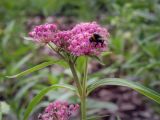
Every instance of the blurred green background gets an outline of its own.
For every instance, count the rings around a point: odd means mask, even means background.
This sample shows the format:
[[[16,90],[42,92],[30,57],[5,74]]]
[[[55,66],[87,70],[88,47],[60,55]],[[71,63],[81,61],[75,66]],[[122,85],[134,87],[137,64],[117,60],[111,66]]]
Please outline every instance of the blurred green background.
[[[0,100],[4,101],[2,107],[2,113],[4,113],[3,120],[21,120],[26,107],[29,102],[33,97],[37,93],[42,89],[52,84],[65,82],[72,83],[72,78],[69,70],[63,63],[59,64],[63,67],[54,66],[46,68],[25,77],[13,79],[8,79],[4,77],[18,73],[39,63],[52,59],[52,56],[47,56],[48,50],[29,41],[24,40],[23,37],[26,36],[33,26],[47,22],[56,22],[63,28],[67,28],[67,26],[71,26],[76,23],[84,21],[96,21],[109,29],[111,35],[110,38],[110,50],[112,54],[104,58],[105,66],[101,66],[97,62],[96,66],[100,66],[94,71],[94,75],[90,76],[90,79],[96,79],[101,76],[106,76],[126,78],[134,81],[138,81],[151,88],[160,92],[160,0],[1,0],[0,3]],[[56,90],[56,92],[49,93],[46,98],[36,109],[40,108],[44,106],[55,99],[68,99],[73,102],[77,102],[73,94],[64,90]],[[148,100],[147,101],[151,106],[151,107],[156,113],[160,113],[160,107]],[[108,102],[100,106],[112,109],[113,104]],[[32,120],[36,119],[33,115]],[[143,120],[150,120],[148,119],[140,119]]]

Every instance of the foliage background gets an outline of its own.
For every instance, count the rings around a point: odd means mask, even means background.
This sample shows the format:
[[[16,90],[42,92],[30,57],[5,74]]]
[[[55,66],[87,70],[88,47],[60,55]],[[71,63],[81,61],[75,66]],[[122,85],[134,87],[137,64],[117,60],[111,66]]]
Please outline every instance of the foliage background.
[[[22,37],[27,36],[28,31],[35,25],[47,22],[56,22],[60,24],[61,28],[68,28],[81,21],[97,21],[108,28],[111,34],[110,41],[110,50],[112,54],[102,59],[107,64],[103,66],[92,60],[91,65],[96,67],[90,67],[90,73],[95,73],[89,77],[92,79],[97,79],[101,76],[105,76],[127,78],[127,79],[140,82],[147,86],[160,92],[160,42],[160,0],[90,0],[17,0],[1,0],[0,3],[0,100],[5,101],[10,108],[3,111],[5,114],[3,119],[6,120],[10,119],[17,120],[21,120],[26,107],[29,102],[33,97],[40,90],[52,84],[65,82],[72,84],[72,79],[71,74],[67,66],[61,63],[62,68],[55,65],[52,67],[48,67],[25,77],[13,79],[7,79],[5,76],[18,73],[39,63],[52,59],[52,56],[48,56],[47,54],[49,50],[33,43],[29,41],[25,41]],[[47,96],[36,109],[41,108],[47,105],[49,101],[52,101],[56,99],[66,99],[72,102],[77,102],[77,99],[75,99],[73,93],[63,90],[57,90],[54,92],[50,92]],[[152,102],[143,98],[139,98],[144,100],[155,112],[153,113],[160,113],[159,106]],[[105,108],[114,109],[113,103],[106,102],[102,104],[104,102],[97,102],[99,103],[95,108],[102,106],[101,109],[105,106]],[[95,101],[96,95],[92,94],[91,99]],[[32,119],[36,116],[36,111]],[[94,91],[98,94],[100,92]],[[94,112],[92,109],[90,113]]]

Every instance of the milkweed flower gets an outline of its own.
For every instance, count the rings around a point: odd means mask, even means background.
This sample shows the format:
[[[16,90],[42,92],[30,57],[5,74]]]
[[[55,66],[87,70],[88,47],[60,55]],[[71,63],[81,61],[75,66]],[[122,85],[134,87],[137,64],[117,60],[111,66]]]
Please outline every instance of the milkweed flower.
[[[46,108],[43,114],[40,114],[38,118],[40,119],[38,120],[69,120],[69,119],[73,113],[77,111],[79,107],[79,105],[77,104],[69,104],[66,102],[59,101],[55,101],[55,102],[49,104]]]
[[[54,24],[43,24],[45,25],[41,25],[34,27],[34,28],[30,33],[29,31],[29,35],[35,42],[46,43],[50,42],[54,37],[55,34],[57,30],[57,26]]]
[[[98,55],[102,52],[108,49],[108,41],[109,33],[106,28],[102,27],[98,24],[95,22],[87,22],[85,23],[81,23],[76,25],[70,30],[62,31],[57,29],[57,26],[54,24],[48,24],[36,26],[29,34],[34,40],[38,42],[45,43],[51,42],[55,44],[56,47],[60,48],[61,52],[66,52],[75,56],[88,55]],[[90,40],[93,39],[94,34],[99,36],[99,40],[95,39],[92,41]]]
[[[71,39],[72,35],[71,31],[69,30],[65,31],[58,31],[55,35],[53,39],[52,37],[52,41],[56,46],[61,48],[67,50],[67,46],[69,45],[69,40]]]
[[[68,47],[68,49],[72,54],[76,56],[87,55],[97,55],[106,50],[107,49],[109,33],[106,29],[102,27],[98,24],[95,22],[90,22],[92,23],[86,22],[88,23],[81,23],[76,25],[71,31],[71,32],[73,36],[70,38],[69,43],[70,43]],[[91,37],[94,35],[95,34],[96,34],[100,36],[102,40],[103,38],[103,44],[99,42],[90,42]]]

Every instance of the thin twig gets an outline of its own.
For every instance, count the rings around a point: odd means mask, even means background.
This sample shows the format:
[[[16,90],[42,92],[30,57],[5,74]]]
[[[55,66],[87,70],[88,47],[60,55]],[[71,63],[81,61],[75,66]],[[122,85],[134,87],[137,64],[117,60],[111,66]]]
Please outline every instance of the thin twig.
[[[54,51],[61,57],[65,60],[65,57],[61,54],[49,43],[48,42],[49,47]]]

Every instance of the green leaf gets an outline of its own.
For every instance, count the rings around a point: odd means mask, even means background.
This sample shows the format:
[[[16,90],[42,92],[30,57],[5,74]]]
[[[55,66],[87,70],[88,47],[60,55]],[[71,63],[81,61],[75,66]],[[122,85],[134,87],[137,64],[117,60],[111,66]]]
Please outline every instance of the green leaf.
[[[111,115],[102,115],[100,116],[96,116],[87,118],[87,120],[97,120],[101,118],[108,117]]]
[[[10,107],[6,102],[2,101],[0,103],[0,110],[1,114],[8,114],[10,110]]]
[[[14,101],[20,101],[21,99],[28,90],[35,85],[38,81],[33,81],[28,83],[24,85],[22,85],[24,86],[20,88],[16,94],[14,99],[16,100]]]
[[[10,76],[6,76],[7,78],[11,78],[20,77],[31,73],[41,69],[48,66],[56,63],[60,61],[61,60],[58,60],[54,61],[44,62],[31,68],[20,73],[15,75]]]
[[[78,58],[76,62],[76,67],[80,74],[82,74],[84,72],[84,68],[85,64],[84,64],[86,59],[85,56],[82,56],[78,57]]]
[[[111,54],[112,54],[112,52],[107,51],[105,52],[104,52],[100,55],[104,56],[107,56]]]
[[[32,100],[28,106],[24,115],[24,116],[23,120],[28,120],[28,118],[30,114],[32,111],[44,96],[46,94],[50,91],[57,88],[66,88],[71,90],[75,92],[76,92],[76,88],[74,86],[63,84],[56,84],[54,85],[53,85],[44,89],[41,91],[40,92],[40,93],[35,96]]]
[[[34,39],[30,37],[23,37],[25,41],[26,40],[34,41],[36,39]]]
[[[1,38],[2,44],[3,49],[7,49],[7,45],[9,44],[7,44],[9,40],[11,37],[11,33],[12,33],[15,26],[15,22],[13,19],[12,21],[8,23],[6,29],[5,27],[4,37]]]
[[[22,58],[18,63],[14,64],[14,66],[11,71],[12,71],[13,74],[16,70],[17,72],[17,68],[18,69],[25,64],[28,60],[32,58],[33,54],[31,53],[27,55]]]
[[[123,86],[131,88],[144,95],[151,99],[160,104],[160,94],[142,85],[138,83],[125,80],[118,78],[107,78],[105,79],[104,79],[97,81],[96,82],[89,85],[87,89],[88,90],[88,94],[98,87],[106,85],[112,85]]]
[[[154,62],[153,62],[144,66],[137,70],[136,75],[139,75],[146,70],[157,67],[160,67],[160,62],[158,61]]]
[[[110,102],[106,102],[92,99],[87,99],[87,108],[90,109],[108,109],[110,111],[115,112],[118,108],[116,105],[116,104]]]
[[[55,63],[62,67],[66,69],[67,67],[68,69],[68,65],[66,61],[62,60],[60,61],[57,63]]]

